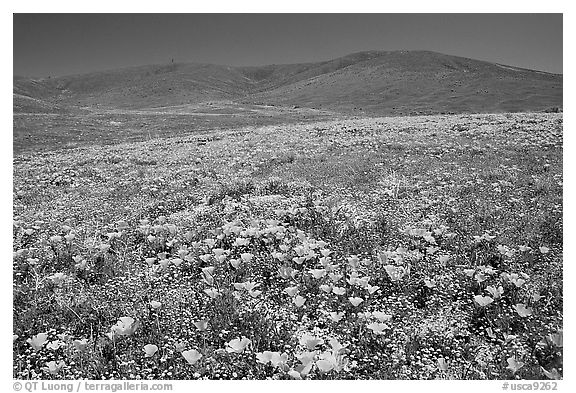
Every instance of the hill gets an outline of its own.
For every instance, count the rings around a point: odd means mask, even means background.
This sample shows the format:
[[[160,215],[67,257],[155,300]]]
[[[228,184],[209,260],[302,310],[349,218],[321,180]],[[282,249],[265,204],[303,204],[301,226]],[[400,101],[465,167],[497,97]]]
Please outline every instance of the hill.
[[[397,52],[372,52],[356,54],[313,66],[303,72],[304,78],[295,78],[265,91],[252,95],[251,99],[281,105],[295,105],[326,108],[342,112],[361,111],[373,114],[393,114],[455,112],[508,112],[537,111],[552,107],[562,107],[562,76],[425,51],[401,51]]]
[[[212,102],[323,109],[345,114],[394,115],[410,114],[506,112],[539,111],[555,107],[562,107],[562,75],[547,73],[426,51],[370,51],[357,53],[325,62],[249,67],[235,67],[206,64],[173,64],[135,67],[118,70],[38,80],[14,77],[14,113],[40,112],[46,113],[73,108],[104,110],[116,109],[143,110],[178,106],[191,107]]]

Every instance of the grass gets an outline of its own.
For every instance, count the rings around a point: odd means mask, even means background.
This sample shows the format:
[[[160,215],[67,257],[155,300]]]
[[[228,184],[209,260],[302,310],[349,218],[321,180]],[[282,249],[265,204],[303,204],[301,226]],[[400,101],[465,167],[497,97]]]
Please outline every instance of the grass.
[[[14,377],[26,379],[367,379],[562,379],[563,290],[562,285],[562,116],[557,114],[502,114],[356,119],[306,124],[228,129],[198,135],[14,156],[14,300]]]
[[[13,149],[16,154],[24,152],[35,153],[95,146],[107,146],[121,143],[159,140],[170,137],[204,135],[213,131],[217,134],[220,129],[245,126],[260,126],[297,123],[332,119],[338,116],[332,112],[312,110],[303,108],[295,110],[288,108],[246,104],[241,105],[228,102],[218,102],[207,109],[195,106],[169,107],[156,110],[151,109],[139,112],[116,110],[74,109],[64,113],[14,113],[14,124]],[[199,140],[192,139],[186,143],[203,143]]]

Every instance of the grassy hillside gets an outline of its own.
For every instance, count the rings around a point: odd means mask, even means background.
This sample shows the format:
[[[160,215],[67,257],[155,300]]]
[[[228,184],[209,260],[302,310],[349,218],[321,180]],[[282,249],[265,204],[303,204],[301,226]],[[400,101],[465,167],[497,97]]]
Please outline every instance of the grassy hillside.
[[[55,113],[62,112],[63,108],[56,104],[55,102],[60,92],[52,82],[51,80],[40,80],[18,77],[13,77],[13,111],[15,114],[20,113]]]
[[[200,104],[215,101],[320,108],[347,114],[407,114],[453,112],[457,113],[468,112],[538,111],[553,107],[562,107],[562,76],[527,70],[425,51],[406,51],[384,52],[373,51],[353,54],[325,62],[254,67],[235,67],[201,64],[174,64],[136,67],[119,70],[56,78],[34,82],[34,87],[29,80],[14,79],[14,97],[21,97],[24,89],[28,101],[32,99],[43,100],[38,106],[48,105],[88,107],[94,109],[141,109]],[[27,112],[32,104],[15,99],[14,112]]]
[[[196,64],[171,64],[167,65],[137,67],[122,70],[59,78],[55,79],[51,84],[61,91],[58,101],[67,105],[77,105],[98,108],[149,108],[188,104],[193,104],[215,100],[227,100],[240,97],[246,94],[251,85],[250,81],[237,70],[230,67],[223,66]]]
[[[307,71],[309,77],[288,83],[255,95],[253,99],[278,104],[327,108],[343,112],[377,114],[406,114],[452,112],[456,113],[536,111],[562,105],[562,76],[502,66],[485,62],[428,52],[405,52],[377,53],[347,57],[321,65]]]

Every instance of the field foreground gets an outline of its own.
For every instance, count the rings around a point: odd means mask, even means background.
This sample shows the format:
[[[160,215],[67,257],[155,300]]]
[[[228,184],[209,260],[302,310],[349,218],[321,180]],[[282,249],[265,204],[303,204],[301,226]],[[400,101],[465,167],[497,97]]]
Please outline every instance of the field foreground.
[[[25,379],[267,379],[562,379],[562,144],[563,122],[559,114],[497,114],[356,119],[221,130],[198,135],[149,140],[145,142],[40,153],[29,152],[14,156],[14,250],[13,267],[14,377]]]

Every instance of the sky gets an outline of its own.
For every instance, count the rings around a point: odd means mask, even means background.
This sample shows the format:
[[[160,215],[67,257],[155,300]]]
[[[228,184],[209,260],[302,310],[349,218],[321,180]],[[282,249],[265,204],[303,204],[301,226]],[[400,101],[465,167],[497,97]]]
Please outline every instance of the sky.
[[[141,65],[169,63],[173,58],[175,62],[188,62],[233,65],[259,65],[310,62],[328,60],[356,52],[368,50],[428,50],[520,67],[556,73],[563,73],[562,31],[563,21],[562,14],[13,14],[13,75],[39,77],[71,75]]]

